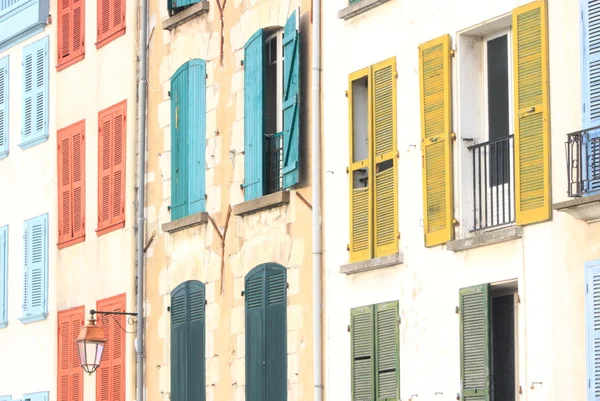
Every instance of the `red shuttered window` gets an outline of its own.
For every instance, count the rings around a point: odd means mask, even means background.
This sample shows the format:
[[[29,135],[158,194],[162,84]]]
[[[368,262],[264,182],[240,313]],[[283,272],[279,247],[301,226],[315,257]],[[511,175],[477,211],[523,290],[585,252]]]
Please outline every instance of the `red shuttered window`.
[[[58,206],[59,226],[58,245],[59,249],[81,242],[85,241],[85,121],[83,120],[58,131]]]
[[[100,112],[98,119],[99,123],[98,186],[98,225],[97,234],[101,235],[125,226],[125,194],[126,188],[125,184],[126,130],[126,111],[127,103],[124,101]]]
[[[76,340],[79,334],[81,327],[84,323],[84,306],[70,309],[58,313],[58,376],[57,401],[83,401],[83,371],[80,366]]]
[[[85,0],[58,0],[57,4],[58,10],[58,26],[57,38],[58,42],[57,49],[58,53],[57,60],[57,70],[59,71],[66,68],[71,65],[84,58],[85,48],[84,42],[85,28]]]
[[[125,315],[104,316],[106,315],[99,315],[98,325],[103,328],[106,341],[101,361],[100,366],[96,372],[96,401],[125,401],[125,333],[122,328],[126,327]],[[124,294],[101,300],[97,302],[97,311],[125,312],[126,304],[125,293]]]
[[[96,47],[100,48],[125,33],[126,28],[125,23],[126,0],[97,0],[97,40]]]

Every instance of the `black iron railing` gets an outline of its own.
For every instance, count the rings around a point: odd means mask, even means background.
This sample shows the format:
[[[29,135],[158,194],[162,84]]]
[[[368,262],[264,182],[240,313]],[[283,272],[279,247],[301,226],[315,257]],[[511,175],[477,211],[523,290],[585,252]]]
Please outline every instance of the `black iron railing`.
[[[578,197],[592,193],[600,192],[600,126],[595,127],[567,134],[566,150],[566,154],[568,181],[568,197]]]
[[[471,231],[486,229],[513,223],[515,219],[514,190],[514,137],[511,135],[504,138],[474,145],[467,148],[472,154],[473,180],[473,227]]]
[[[282,168],[283,166],[283,132],[270,135],[266,135],[266,139],[265,144],[266,152],[265,156],[266,180],[267,193],[273,193],[282,190],[283,186]]]

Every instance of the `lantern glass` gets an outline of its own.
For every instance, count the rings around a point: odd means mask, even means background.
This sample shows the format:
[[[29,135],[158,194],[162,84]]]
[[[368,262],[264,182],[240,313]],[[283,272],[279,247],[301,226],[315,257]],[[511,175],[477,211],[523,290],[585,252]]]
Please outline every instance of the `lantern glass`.
[[[77,341],[80,361],[81,367],[88,373],[92,373],[99,367],[104,347],[104,342],[100,341],[79,340]]]

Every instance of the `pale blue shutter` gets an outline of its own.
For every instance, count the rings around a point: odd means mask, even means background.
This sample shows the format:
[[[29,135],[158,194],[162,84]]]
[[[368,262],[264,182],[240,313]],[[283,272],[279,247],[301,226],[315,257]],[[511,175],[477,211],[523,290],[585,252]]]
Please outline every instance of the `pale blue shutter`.
[[[8,226],[0,227],[0,328],[6,327],[7,319],[7,311],[8,285],[7,281],[8,257],[7,253],[8,249]]]
[[[187,171],[188,167],[187,158],[188,153],[187,144],[188,121],[189,73],[189,65],[186,63],[175,72],[171,79],[171,189],[171,220],[176,220],[187,216],[188,206],[188,186]]]
[[[189,128],[187,134],[188,140],[188,144],[187,148],[189,153],[188,160],[188,215],[205,211],[206,197],[205,179],[206,131],[206,70],[205,61],[197,59],[189,61],[189,93],[188,108]]]
[[[35,321],[45,318],[47,314],[47,286],[48,264],[48,243],[47,214],[29,220],[24,223],[24,291],[23,317],[21,321],[28,322]]]
[[[7,396],[0,396],[0,401],[11,401],[12,399],[13,398],[9,395],[5,395]],[[13,400],[16,401],[18,400]]]
[[[600,73],[600,2],[596,0],[580,0],[582,11],[582,84],[583,106],[583,129],[588,129],[593,127],[600,126],[600,81],[598,77]],[[591,141],[583,152],[588,153],[581,156],[588,161],[584,166],[584,178],[588,180],[584,185],[588,193],[600,190],[600,141]],[[589,132],[589,140],[600,137],[600,129]]]
[[[24,149],[28,148],[47,140],[48,136],[48,73],[49,69],[48,52],[48,47],[49,41],[47,36],[27,46],[23,50],[22,75],[23,73],[22,86],[22,140],[19,146]]]
[[[597,296],[600,294],[600,261],[586,262],[585,276],[586,284],[585,310],[586,320],[587,375],[588,401],[600,401],[600,297]]]
[[[286,189],[298,183],[299,177],[299,147],[300,125],[300,38],[298,21],[299,19],[299,11],[295,11],[288,19],[284,28],[283,41],[284,63],[285,70],[284,75],[283,112],[283,137],[284,141],[283,148],[283,184]]]
[[[264,192],[264,164],[263,135],[264,101],[265,63],[263,30],[259,29],[248,41],[245,46],[244,65],[244,180],[244,197],[246,201],[263,196]]]
[[[9,142],[9,56],[0,59],[0,160],[8,155],[9,147],[8,140]]]
[[[47,392],[37,392],[39,393],[25,394],[23,397],[23,401],[48,401],[49,397],[49,393]]]

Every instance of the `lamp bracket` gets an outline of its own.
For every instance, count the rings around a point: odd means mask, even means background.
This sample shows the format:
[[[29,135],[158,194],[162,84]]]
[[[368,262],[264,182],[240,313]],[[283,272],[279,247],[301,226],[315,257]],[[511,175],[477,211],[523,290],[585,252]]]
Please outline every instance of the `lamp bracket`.
[[[129,334],[135,334],[135,331],[128,331],[122,326],[120,322],[115,316],[119,316],[119,315],[123,316],[128,316],[127,321],[127,325],[133,325],[137,323],[137,313],[131,312],[106,311],[100,311],[92,309],[90,310],[90,314],[93,318],[96,313],[102,315],[102,323],[107,325],[108,321],[107,316],[110,316],[119,327],[125,332]]]

